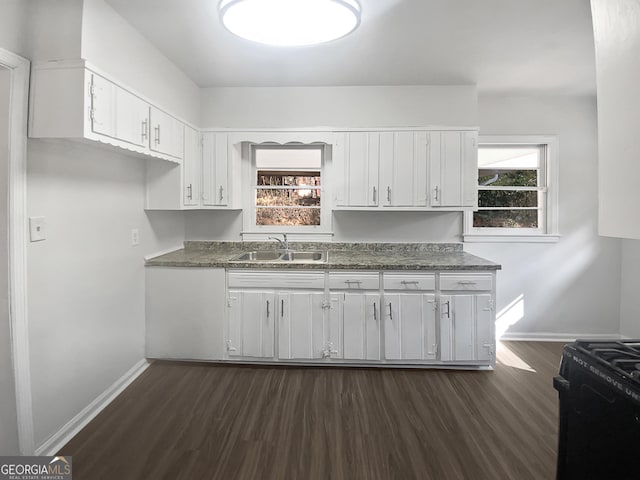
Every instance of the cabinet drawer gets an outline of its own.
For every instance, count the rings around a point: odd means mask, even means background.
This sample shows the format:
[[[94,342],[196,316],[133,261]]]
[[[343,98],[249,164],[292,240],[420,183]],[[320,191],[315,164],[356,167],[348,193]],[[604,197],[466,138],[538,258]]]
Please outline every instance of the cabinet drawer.
[[[336,272],[329,274],[329,288],[333,290],[343,290],[347,289],[352,290],[378,290],[380,285],[379,280],[379,275],[377,272],[365,273],[359,272],[355,273],[351,272]]]
[[[324,272],[299,272],[295,273],[270,271],[268,272],[228,271],[228,287],[264,288],[275,289],[283,288],[290,289],[324,289]]]
[[[393,273],[389,274],[385,273],[383,276],[384,278],[384,290],[417,290],[428,291],[435,290],[435,274],[431,273],[427,273],[397,274]]]
[[[440,290],[459,291],[491,291],[493,286],[492,276],[491,274],[443,274],[440,275]]]

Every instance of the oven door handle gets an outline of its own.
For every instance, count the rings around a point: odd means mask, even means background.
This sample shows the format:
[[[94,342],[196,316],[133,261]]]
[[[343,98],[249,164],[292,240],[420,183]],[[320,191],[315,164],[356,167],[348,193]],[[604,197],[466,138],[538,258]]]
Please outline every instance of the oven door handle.
[[[561,376],[555,376],[553,379],[553,385],[555,389],[559,392],[568,391],[570,390],[570,382]]]

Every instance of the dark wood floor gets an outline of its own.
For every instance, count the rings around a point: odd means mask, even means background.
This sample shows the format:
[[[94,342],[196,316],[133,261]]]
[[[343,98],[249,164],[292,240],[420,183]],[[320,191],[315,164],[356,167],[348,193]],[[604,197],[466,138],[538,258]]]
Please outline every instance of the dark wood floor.
[[[557,373],[562,347],[560,343],[505,342],[498,352],[499,364],[494,372],[428,370],[255,367],[166,362],[155,362],[123,393],[59,452],[63,455],[73,455],[74,480],[121,479],[402,479],[539,480],[555,478],[557,431],[557,395],[552,386],[552,377]]]

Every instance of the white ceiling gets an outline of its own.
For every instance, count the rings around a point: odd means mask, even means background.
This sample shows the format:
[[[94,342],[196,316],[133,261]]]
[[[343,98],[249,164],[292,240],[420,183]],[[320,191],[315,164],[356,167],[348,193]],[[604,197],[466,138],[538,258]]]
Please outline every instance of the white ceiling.
[[[589,0],[362,0],[362,25],[352,35],[322,46],[291,48],[266,47],[239,39],[225,30],[219,22],[216,9],[219,0],[105,0],[124,18],[200,86],[320,86],[343,85],[420,85],[475,84],[481,93],[540,92],[555,94],[595,94],[595,65]]]

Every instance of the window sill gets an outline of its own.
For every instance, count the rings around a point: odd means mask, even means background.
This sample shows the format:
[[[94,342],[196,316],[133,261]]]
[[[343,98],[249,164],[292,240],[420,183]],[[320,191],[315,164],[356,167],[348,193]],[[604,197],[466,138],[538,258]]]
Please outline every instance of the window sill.
[[[518,235],[504,234],[493,235],[485,234],[463,234],[463,241],[466,243],[557,243],[561,236],[557,234],[522,234]]]

